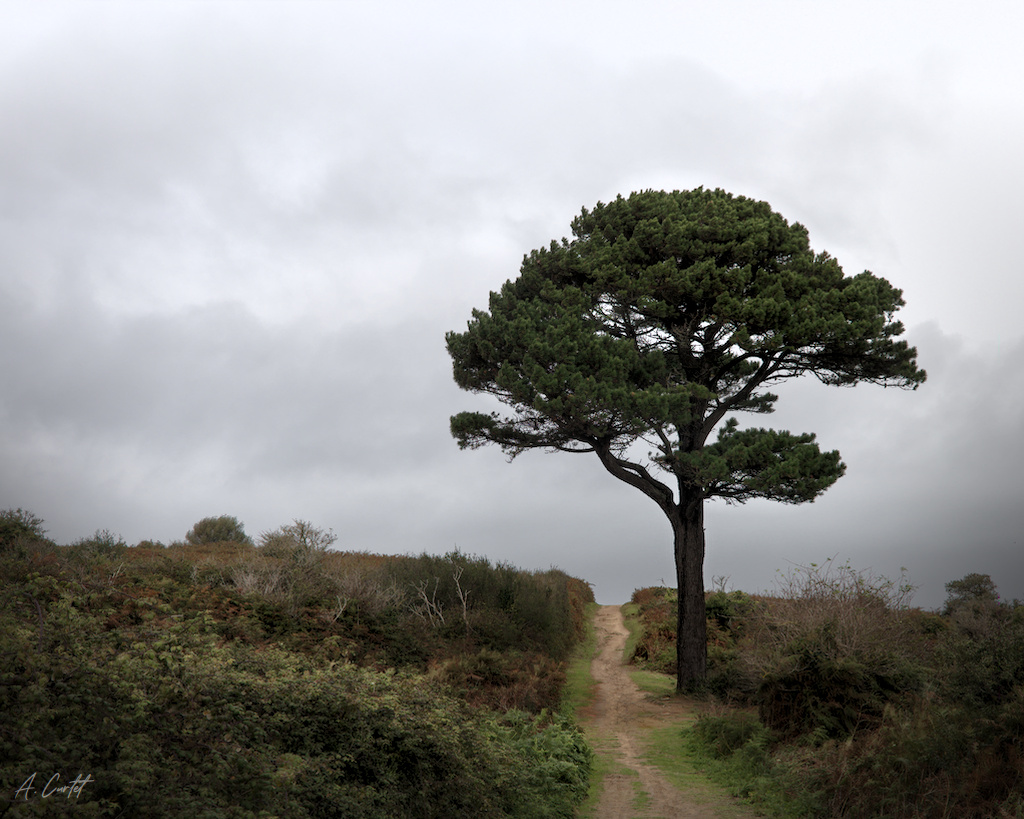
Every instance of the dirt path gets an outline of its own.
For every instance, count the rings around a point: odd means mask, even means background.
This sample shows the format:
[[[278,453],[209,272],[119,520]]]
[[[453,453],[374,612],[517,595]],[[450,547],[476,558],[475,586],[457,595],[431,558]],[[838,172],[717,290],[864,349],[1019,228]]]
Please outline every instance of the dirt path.
[[[693,704],[683,699],[656,699],[647,696],[634,684],[621,660],[628,633],[619,606],[602,606],[597,611],[595,622],[599,650],[592,663],[592,673],[598,685],[594,702],[584,720],[584,728],[593,747],[601,754],[610,754],[615,763],[604,779],[604,787],[594,817],[598,819],[726,819],[744,819],[756,816],[736,800],[707,786],[695,786],[683,792],[674,787],[656,768],[643,760],[644,738],[647,732],[668,722],[683,723],[693,717]]]

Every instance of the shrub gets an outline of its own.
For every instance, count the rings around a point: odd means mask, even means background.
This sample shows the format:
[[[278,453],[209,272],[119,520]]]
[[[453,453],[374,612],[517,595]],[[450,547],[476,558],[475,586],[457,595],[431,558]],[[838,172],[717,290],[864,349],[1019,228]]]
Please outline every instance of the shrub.
[[[765,815],[785,817],[839,815],[822,812],[816,794],[792,790],[793,779],[785,763],[776,758],[775,736],[753,715],[743,711],[724,711],[702,713],[691,727],[683,731],[682,740],[694,757],[702,762],[701,767],[716,781],[724,785],[734,794],[748,799]]]
[[[302,655],[265,646],[258,653],[237,642],[223,643],[214,618],[207,611],[175,612],[156,589],[135,588],[127,598],[119,587],[84,595],[74,578],[24,572],[0,616],[0,783],[8,799],[30,770],[89,772],[94,779],[75,809],[87,816],[218,817],[306,816],[385,817],[570,817],[585,788],[589,757],[581,736],[565,722],[520,717],[499,718],[471,708],[421,676],[377,672],[344,664],[323,664]]]
[[[405,591],[408,609],[426,625],[450,639],[463,636],[476,644],[497,651],[516,650],[542,652],[558,660],[565,659],[582,636],[582,607],[593,598],[590,588],[560,571],[526,572],[503,562],[493,566],[487,558],[452,552],[444,556],[424,555],[393,561],[385,573],[388,584]]]
[[[285,607],[291,616],[296,616],[306,608],[312,606],[327,606],[335,609],[337,620],[349,604],[342,595],[335,580],[326,569],[326,559],[329,548],[337,540],[333,532],[320,529],[305,521],[297,520],[292,524],[261,534],[258,548],[235,564],[230,571],[231,580],[239,591],[258,595]]]
[[[557,707],[566,676],[560,664],[540,654],[526,655],[517,652],[498,652],[488,649],[483,649],[475,654],[454,657],[440,662],[435,666],[434,675],[458,693],[461,698],[472,704],[502,711],[516,710],[535,713]]]
[[[850,817],[951,817],[977,819],[1017,815],[1013,810],[1003,811],[1019,799],[1022,769],[1020,755],[986,741],[976,722],[961,709],[930,696],[918,699],[910,708],[888,710],[879,729],[859,732],[848,740],[827,742],[819,747],[796,749],[789,754],[792,775],[799,790],[818,794],[822,803],[819,815]]]
[[[998,604],[999,596],[996,590],[996,586],[988,574],[971,573],[958,580],[951,581],[945,584],[947,595],[944,613],[948,615],[968,606],[976,611]]]
[[[586,798],[593,761],[593,754],[579,730],[566,718],[543,714],[535,718],[514,710],[500,719],[500,725],[508,731],[506,743],[525,763],[520,770],[522,796],[509,815],[525,819],[571,819],[576,816],[575,807]]]
[[[729,591],[719,590],[705,596],[706,617],[716,625],[718,634],[726,635],[730,642],[734,642],[743,635],[747,621],[755,610],[756,602],[753,598],[741,591]]]
[[[675,673],[677,599],[676,590],[663,587],[652,587],[634,591],[631,601],[637,608],[640,630],[630,661],[650,670],[665,673]]]
[[[739,663],[746,669],[736,675],[751,686],[764,724],[785,735],[812,733],[818,738],[847,736],[858,728],[877,725],[887,705],[906,694],[919,690],[925,677],[923,663],[927,656],[927,643],[912,617],[908,617],[911,587],[903,578],[899,583],[827,561],[821,566],[800,567],[782,578],[780,596],[753,618],[749,626],[750,639]]]
[[[707,595],[709,618],[709,689],[734,705],[758,704],[758,717],[739,709],[716,706],[720,710],[702,717],[686,735],[691,748],[704,759],[706,769],[770,814],[901,819],[1024,817],[1024,607],[1002,603],[988,575],[969,575],[950,584],[945,616],[909,608],[911,586],[904,580],[892,581],[830,562],[798,568],[782,578],[778,598],[749,598],[720,590]],[[672,622],[664,590],[642,590],[633,597],[652,624]]]
[[[864,571],[854,570],[849,564],[837,565],[830,559],[821,565],[800,566],[779,578],[779,595],[772,599],[769,620],[772,626],[757,630],[757,642],[770,650],[778,650],[800,637],[821,628],[826,623],[833,622],[837,649],[844,654],[868,655],[881,646],[901,642],[908,636],[907,617],[914,587],[907,582],[904,573],[899,582]]]
[[[262,533],[259,545],[265,554],[276,557],[286,557],[298,560],[313,559],[326,552],[337,541],[337,537],[332,530],[323,530],[306,521],[296,519],[290,524],[273,531]]]
[[[10,808],[10,798],[29,770],[90,772],[94,778],[73,811],[84,816],[309,817],[570,817],[586,789],[590,752],[576,728],[544,711],[557,703],[564,678],[561,662],[550,654],[574,643],[576,611],[591,594],[589,586],[557,571],[527,572],[477,558],[398,558],[333,552],[307,523],[297,531],[285,526],[259,547],[230,541],[130,547],[106,531],[68,547],[3,556],[0,568],[0,810],[4,815],[35,815],[51,806],[39,802]],[[409,589],[397,583],[440,567],[451,569],[458,607],[444,597],[452,616],[442,628],[431,628],[409,611]]]
[[[123,557],[128,547],[126,543],[120,536],[114,534],[108,530],[98,530],[91,538],[81,538],[70,545],[69,551],[75,554],[79,559],[88,560],[95,558],[108,558]]]
[[[691,729],[693,736],[712,757],[720,759],[730,756],[752,741],[761,746],[767,745],[770,733],[753,714],[741,711],[718,714],[701,713]]]
[[[748,632],[730,652],[730,668],[744,667],[748,681],[761,674],[757,695],[762,723],[773,732],[769,778],[788,791],[805,795],[810,815],[907,819],[956,816],[971,819],[1022,815],[1024,764],[1024,610],[1000,603],[988,576],[972,575],[948,585],[951,594],[946,617],[908,609],[897,585],[845,569],[826,567],[806,567],[786,596],[770,600],[750,618]],[[740,751],[734,750],[745,736],[734,724],[711,735],[728,754],[727,763],[738,771]],[[757,790],[757,774],[750,773],[744,786]]]
[[[817,738],[850,736],[855,730],[878,724],[888,702],[918,688],[918,684],[910,673],[901,673],[898,665],[888,662],[878,662],[874,657],[841,652],[836,639],[836,621],[829,621],[816,630],[799,638],[785,648],[782,656],[766,673],[756,695],[760,717],[766,726],[786,736],[813,733]]]
[[[243,526],[235,516],[221,515],[222,516],[204,518],[196,523],[185,536],[185,540],[189,545],[209,544],[225,542],[230,542],[251,545],[252,541],[244,531]]]
[[[46,536],[46,530],[42,528],[44,521],[29,511],[18,508],[0,511],[0,555],[8,554],[14,557],[25,557],[30,546],[42,544],[53,545]]]
[[[1015,608],[990,601],[984,605],[962,604],[954,607],[951,617],[951,626],[939,650],[940,667],[945,671],[939,677],[944,692],[949,699],[983,711],[999,707],[1013,697],[1016,689],[1024,683],[1024,606]]]

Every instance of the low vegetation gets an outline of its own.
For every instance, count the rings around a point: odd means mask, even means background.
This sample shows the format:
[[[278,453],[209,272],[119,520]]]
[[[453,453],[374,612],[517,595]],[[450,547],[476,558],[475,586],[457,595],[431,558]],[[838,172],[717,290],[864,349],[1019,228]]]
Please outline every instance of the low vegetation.
[[[394,557],[336,550],[334,534],[298,520],[252,539],[227,515],[198,522],[180,543],[128,545],[106,530],[64,546],[47,539],[42,519],[21,509],[0,513],[0,814],[7,817],[63,815],[268,819],[272,817],[571,817],[586,795],[593,756],[563,702],[586,696],[585,663],[578,662],[594,597],[588,585],[557,570],[529,572],[463,553]],[[976,573],[947,584],[948,600],[941,613],[913,608],[910,585],[825,561],[781,576],[777,594],[767,596],[726,589],[724,581],[705,597],[709,639],[709,673],[702,716],[673,740],[704,768],[771,817],[1024,818],[1024,604],[1001,600],[990,577]],[[676,594],[672,589],[637,590],[631,604],[642,626],[630,643],[633,664],[650,671],[674,672]],[[574,655],[577,668],[567,689],[566,667]]]
[[[777,596],[755,596],[722,588],[706,595],[709,633],[708,705],[696,725],[678,738],[737,793],[752,798],[768,815],[824,817],[961,817],[981,819],[1024,816],[1024,604],[1001,602],[989,577],[975,574],[947,584],[949,598],[943,613],[931,613],[910,607],[911,586],[828,562],[799,569],[783,577]],[[675,592],[667,589],[643,589],[633,595],[643,627],[632,657],[637,664],[671,673],[674,667]]]
[[[559,715],[565,662],[585,633],[585,607],[594,601],[589,585],[558,571],[528,572],[455,551],[445,556],[393,557],[334,550],[335,535],[299,520],[253,540],[228,516],[200,521],[180,543],[128,545],[107,531],[65,546],[46,538],[42,520],[23,510],[0,512],[0,816],[51,816],[65,809],[76,816],[227,817],[570,817],[585,795],[592,754],[571,719]],[[90,780],[75,793],[52,791],[78,777]],[[43,798],[52,774],[61,774]]]

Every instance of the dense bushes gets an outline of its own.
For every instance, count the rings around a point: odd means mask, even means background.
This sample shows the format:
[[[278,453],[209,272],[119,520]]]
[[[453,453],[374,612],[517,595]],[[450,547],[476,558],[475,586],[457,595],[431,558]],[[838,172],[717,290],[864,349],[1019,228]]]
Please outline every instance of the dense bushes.
[[[570,599],[590,589],[558,572],[526,573],[479,558],[393,558],[328,551],[319,531],[284,527],[255,545],[233,541],[130,548],[104,533],[65,548],[39,538],[0,553],[0,814],[8,816],[49,815],[61,809],[37,790],[56,772],[67,782],[80,773],[92,776],[78,798],[65,805],[78,816],[313,817],[570,817],[586,790],[591,753],[573,725],[543,709],[557,702],[562,675],[559,659],[573,639],[555,631],[574,617]],[[416,612],[418,584],[461,562],[467,602],[464,612],[440,595],[434,599],[454,615],[434,627]],[[42,777],[34,793],[11,799],[33,771]],[[536,614],[539,624],[517,636],[514,624]],[[540,616],[543,605],[564,609]]]
[[[785,736],[813,733],[817,737],[845,738],[859,728],[877,725],[888,704],[920,689],[929,645],[908,613],[909,586],[853,570],[848,565],[835,566],[829,561],[822,566],[803,567],[784,577],[780,594],[748,626],[749,639],[736,663],[745,671],[739,677],[738,694],[751,696],[758,706],[763,723]]]
[[[770,815],[849,817],[1015,817],[1024,815],[1024,606],[1001,603],[989,577],[975,574],[947,585],[950,595],[943,616],[909,608],[909,585],[830,563],[802,568],[782,578],[779,596],[755,598],[733,591],[706,595],[709,620],[709,691],[717,702],[684,738],[738,793],[753,797]],[[647,614],[654,639],[642,637],[638,645],[671,645],[674,635],[664,630],[674,620],[673,595],[659,590],[644,590],[634,595],[642,618]],[[659,655],[670,666],[673,658]]]
[[[846,738],[859,728],[877,725],[890,701],[918,688],[918,682],[910,671],[901,675],[887,657],[876,665],[871,658],[845,651],[838,645],[836,621],[831,621],[785,645],[781,656],[765,670],[755,695],[760,717],[764,724],[785,737],[812,734],[819,738]]]
[[[676,661],[676,635],[677,595],[676,590],[663,587],[655,587],[635,590],[630,603],[637,606],[637,612],[641,627],[634,646],[631,661],[647,669],[664,673],[675,673]]]
[[[49,543],[43,528],[43,520],[30,512],[19,508],[0,511],[0,556],[25,557],[29,548],[36,545]]]
[[[483,649],[477,653],[458,656],[441,661],[435,667],[432,675],[444,682],[470,703],[500,710],[516,709],[537,712],[557,706],[566,678],[563,665],[541,654],[524,654],[514,651],[499,652],[488,649]]]
[[[115,637],[88,628],[72,606],[60,603],[48,610],[46,650],[40,654],[24,642],[4,658],[5,717],[11,720],[3,738],[3,787],[10,795],[30,771],[91,772],[94,780],[86,792],[98,815],[167,816],[322,816],[363,817],[534,816],[537,801],[567,817],[585,777],[587,753],[569,725],[545,725],[532,718],[494,716],[474,710],[420,678],[316,663],[293,653],[268,648],[258,653],[241,651],[236,644],[218,645],[215,632],[201,615],[175,623],[160,622],[160,636],[115,649]],[[14,746],[21,737],[33,738],[27,746]]]
[[[233,516],[223,515],[215,517],[208,517],[199,521],[186,533],[185,542],[192,545],[234,542],[245,544],[252,544],[251,540],[245,532],[242,524]]]
[[[558,660],[564,659],[583,636],[583,606],[594,599],[589,587],[558,570],[528,573],[506,564],[491,565],[486,558],[453,552],[442,557],[428,555],[391,562],[385,574],[389,585],[405,591],[412,611],[425,623],[451,637],[464,636],[483,647],[498,651],[513,649],[539,650]]]

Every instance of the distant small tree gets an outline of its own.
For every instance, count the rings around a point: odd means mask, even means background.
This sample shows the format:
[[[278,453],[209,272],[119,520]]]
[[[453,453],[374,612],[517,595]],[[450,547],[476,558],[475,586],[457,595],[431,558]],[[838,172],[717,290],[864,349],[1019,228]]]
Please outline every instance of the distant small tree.
[[[970,573],[958,580],[951,581],[945,584],[947,598],[944,611],[948,614],[965,605],[972,605],[978,607],[990,606],[998,602],[999,596],[996,590],[996,586],[988,574]]]
[[[262,585],[263,593],[269,596],[277,596],[286,603],[291,613],[295,614],[305,606],[325,602],[333,598],[338,601],[339,615],[347,605],[338,594],[338,582],[325,569],[326,554],[337,538],[333,531],[319,528],[306,521],[296,519],[293,523],[261,534],[259,538],[258,557],[252,564],[243,568],[243,572],[235,580],[241,586],[252,586],[254,580]]]
[[[474,310],[466,331],[446,335],[456,383],[467,391],[490,394],[512,409],[512,414],[463,412],[451,417],[451,432],[462,448],[496,444],[512,459],[527,450],[594,454],[606,471],[653,500],[672,527],[679,597],[677,686],[704,680],[707,660],[703,567],[705,553],[704,502],[717,497],[736,504],[758,498],[793,504],[813,501],[845,472],[838,451],[821,452],[814,435],[739,426],[732,413],[770,413],[775,405],[772,386],[809,373],[826,385],[851,386],[861,382],[914,389],[926,379],[895,315],[903,303],[901,291],[868,271],[848,277],[834,258],[811,250],[805,227],[788,222],[767,204],[717,190],[646,191],[583,211],[572,223],[573,240],[563,239],[524,257],[519,278],[490,294],[489,311]]]
[[[208,517],[198,521],[186,535],[185,539],[188,544],[195,545],[223,542],[233,542],[251,545],[253,540],[245,533],[242,523],[234,516],[223,515],[218,517]]]
[[[86,554],[111,556],[122,552],[127,548],[127,544],[121,536],[105,529],[95,531],[92,537],[78,539],[71,546]]]
[[[49,542],[46,536],[46,531],[43,527],[43,520],[27,510],[18,508],[0,511],[0,553],[10,553],[23,551],[29,544]]]
[[[265,532],[260,536],[260,548],[276,554],[317,554],[326,552],[336,541],[337,537],[332,529],[324,530],[306,521],[295,519],[292,524],[280,527],[276,530]]]

